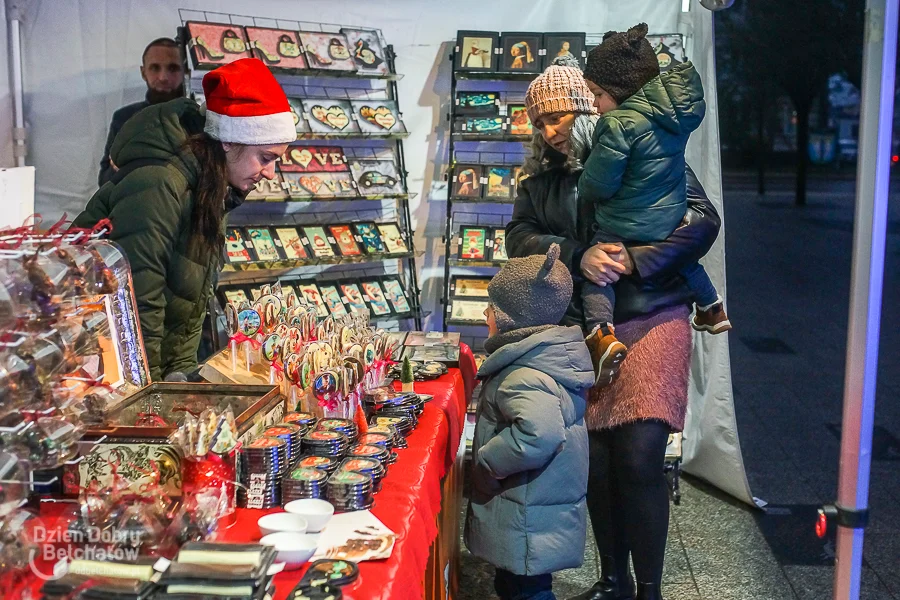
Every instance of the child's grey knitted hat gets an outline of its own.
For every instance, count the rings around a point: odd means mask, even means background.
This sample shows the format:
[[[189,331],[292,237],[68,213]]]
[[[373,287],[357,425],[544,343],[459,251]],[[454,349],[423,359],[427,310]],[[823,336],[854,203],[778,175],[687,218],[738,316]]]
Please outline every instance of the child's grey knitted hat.
[[[488,285],[488,294],[494,309],[497,327],[500,332],[545,325],[557,325],[563,317],[571,301],[573,290],[573,280],[566,266],[559,261],[560,249],[559,244],[552,244],[546,255],[535,255],[519,258],[511,258],[501,269]]]

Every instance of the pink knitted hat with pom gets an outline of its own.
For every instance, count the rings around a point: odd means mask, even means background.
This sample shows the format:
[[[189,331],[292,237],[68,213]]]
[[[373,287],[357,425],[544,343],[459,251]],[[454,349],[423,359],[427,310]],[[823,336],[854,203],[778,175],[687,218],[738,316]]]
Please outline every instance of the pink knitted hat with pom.
[[[547,114],[560,112],[573,113],[596,114],[593,104],[594,96],[588,87],[576,60],[555,59],[553,63],[529,85],[525,98],[526,109],[532,124],[540,117]]]

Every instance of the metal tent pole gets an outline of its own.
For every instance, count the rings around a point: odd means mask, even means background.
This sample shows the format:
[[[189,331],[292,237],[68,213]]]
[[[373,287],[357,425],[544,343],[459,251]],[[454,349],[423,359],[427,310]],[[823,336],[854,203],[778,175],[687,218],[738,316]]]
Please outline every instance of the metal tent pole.
[[[24,118],[24,91],[22,63],[21,26],[25,10],[25,1],[7,0],[7,11],[10,55],[9,54],[14,112],[13,148],[16,166],[25,167],[26,147],[26,136]]]
[[[899,0],[866,0],[861,116],[856,192],[856,201],[842,433],[837,505],[829,511],[836,517],[838,525],[833,599],[838,600],[855,600],[859,598],[863,550],[863,528],[866,523],[877,372],[891,147]]]

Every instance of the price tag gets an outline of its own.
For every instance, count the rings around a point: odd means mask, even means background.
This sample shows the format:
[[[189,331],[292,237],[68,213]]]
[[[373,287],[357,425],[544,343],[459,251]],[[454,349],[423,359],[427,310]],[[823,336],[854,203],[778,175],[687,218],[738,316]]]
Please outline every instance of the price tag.
[[[328,236],[327,239],[329,243],[334,244],[336,243],[336,240],[332,237]]]
[[[252,242],[248,241],[245,242],[245,247],[252,250],[253,246]]]

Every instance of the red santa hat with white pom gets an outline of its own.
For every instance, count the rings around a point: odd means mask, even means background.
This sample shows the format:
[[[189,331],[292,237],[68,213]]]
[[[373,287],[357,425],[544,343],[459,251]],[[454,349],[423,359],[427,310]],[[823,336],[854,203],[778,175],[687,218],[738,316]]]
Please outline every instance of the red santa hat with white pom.
[[[206,104],[206,122],[204,131],[213,138],[223,142],[251,145],[263,145],[280,144],[296,141],[297,135],[292,113],[284,91],[264,63],[257,58],[244,58],[220,67],[206,74],[202,81]]]

